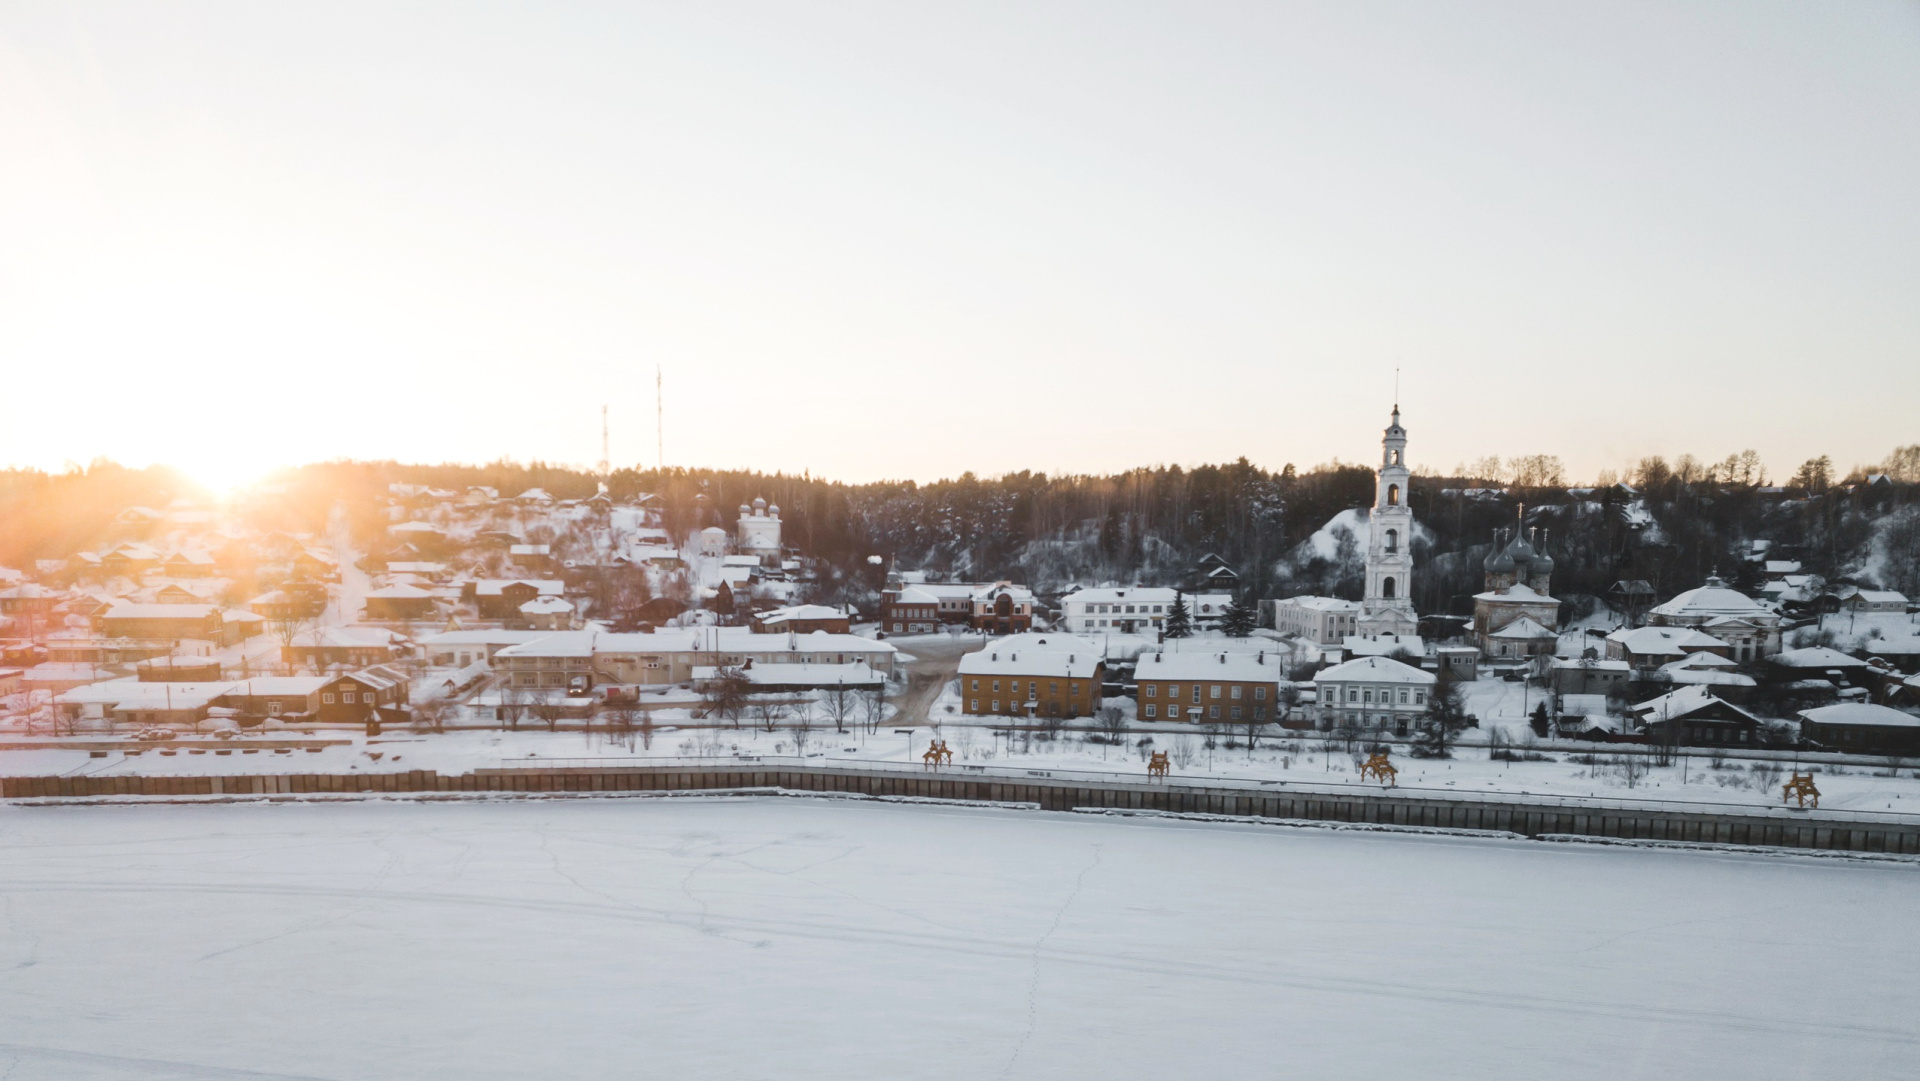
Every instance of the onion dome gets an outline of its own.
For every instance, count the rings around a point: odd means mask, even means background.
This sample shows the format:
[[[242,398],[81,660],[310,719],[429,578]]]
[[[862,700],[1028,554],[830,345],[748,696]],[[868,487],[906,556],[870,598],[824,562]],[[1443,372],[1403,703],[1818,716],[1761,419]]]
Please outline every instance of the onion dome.
[[[1541,546],[1531,565],[1531,572],[1536,575],[1550,575],[1556,565],[1546,549],[1546,541],[1544,531],[1541,538]]]
[[[1503,531],[1495,529],[1493,546],[1488,556],[1483,563],[1483,569],[1490,574],[1504,574],[1513,572],[1515,564],[1502,545],[1501,540]]]

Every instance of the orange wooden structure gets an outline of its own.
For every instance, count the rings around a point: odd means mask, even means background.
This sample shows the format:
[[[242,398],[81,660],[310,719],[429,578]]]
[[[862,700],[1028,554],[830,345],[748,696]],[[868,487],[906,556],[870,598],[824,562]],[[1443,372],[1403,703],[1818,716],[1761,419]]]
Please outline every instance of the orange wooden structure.
[[[944,740],[937,740],[932,742],[927,750],[923,755],[923,765],[927,768],[935,768],[944,764],[949,766],[952,762],[952,752],[948,747]]]
[[[1373,754],[1360,766],[1359,775],[1363,781],[1370,777],[1392,787],[1397,784],[1397,769],[1389,762],[1390,752],[1382,751]]]
[[[1792,775],[1791,780],[1783,786],[1783,803],[1789,798],[1796,799],[1800,807],[1804,808],[1810,805],[1817,810],[1820,793],[1813,781],[1812,771],[1803,774],[1796,771]]]
[[[1164,752],[1153,752],[1150,757],[1147,768],[1149,778],[1165,778],[1169,775],[1170,763],[1168,753]]]

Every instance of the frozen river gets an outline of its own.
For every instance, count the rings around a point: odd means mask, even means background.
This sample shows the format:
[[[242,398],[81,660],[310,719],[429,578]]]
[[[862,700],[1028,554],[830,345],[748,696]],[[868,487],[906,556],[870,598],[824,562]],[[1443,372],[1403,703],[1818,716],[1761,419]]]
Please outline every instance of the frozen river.
[[[1920,866],[1816,858],[1685,852],[802,799],[698,799],[509,802],[0,807],[0,1075],[9,1081],[109,1078],[1524,1078],[1529,1079],[1910,1077],[1920,1049]]]

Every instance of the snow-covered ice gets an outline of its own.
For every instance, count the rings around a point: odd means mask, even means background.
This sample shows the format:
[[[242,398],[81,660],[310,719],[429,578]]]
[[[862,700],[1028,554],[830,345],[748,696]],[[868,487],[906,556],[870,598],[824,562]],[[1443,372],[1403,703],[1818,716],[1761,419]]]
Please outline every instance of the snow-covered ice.
[[[504,802],[0,807],[0,1073],[14,1081],[103,1078],[992,1077],[1826,1078],[1907,1076],[1920,1045],[1916,865],[1732,853],[1684,852],[791,798],[652,798]]]

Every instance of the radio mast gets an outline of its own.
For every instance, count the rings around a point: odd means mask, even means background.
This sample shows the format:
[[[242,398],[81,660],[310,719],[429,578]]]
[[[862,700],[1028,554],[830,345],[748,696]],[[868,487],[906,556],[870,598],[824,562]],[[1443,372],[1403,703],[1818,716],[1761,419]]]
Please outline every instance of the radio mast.
[[[602,454],[598,464],[598,470],[602,477],[610,476],[610,463],[608,421],[608,406],[603,403],[602,410]]]

